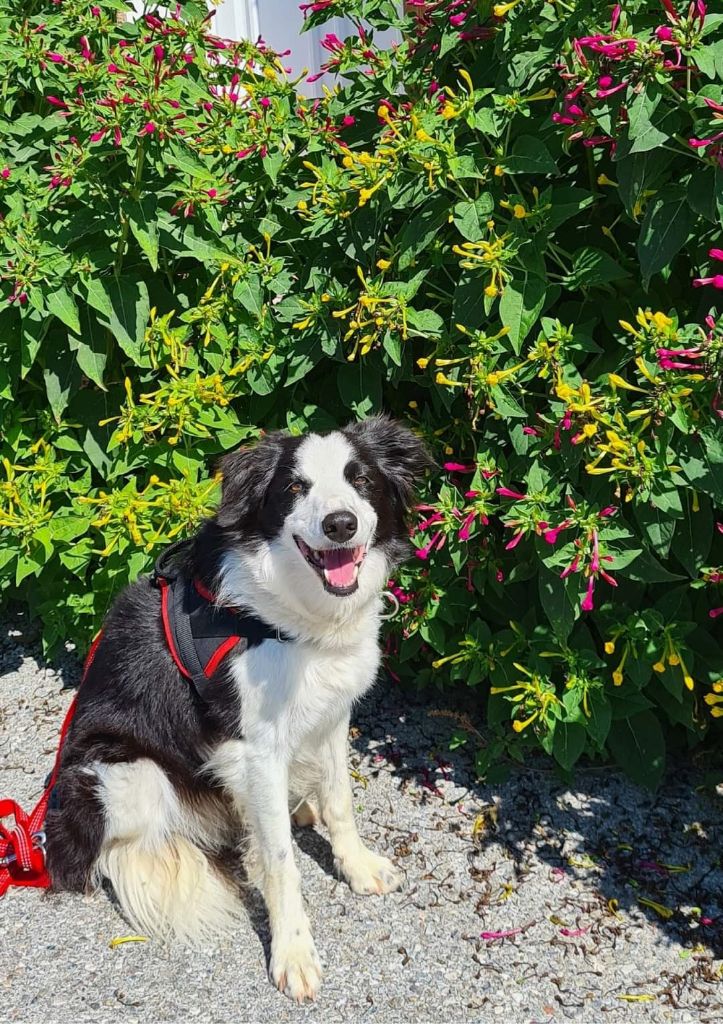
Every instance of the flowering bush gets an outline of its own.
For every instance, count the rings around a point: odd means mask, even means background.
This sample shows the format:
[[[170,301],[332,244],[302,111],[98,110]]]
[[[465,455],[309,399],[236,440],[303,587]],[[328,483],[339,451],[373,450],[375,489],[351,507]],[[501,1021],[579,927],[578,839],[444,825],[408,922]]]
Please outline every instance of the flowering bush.
[[[723,15],[677,0],[628,0],[623,10],[598,1],[407,0],[404,16],[392,0],[318,0],[304,5],[310,25],[344,12],[358,27],[348,40],[326,35],[322,99],[304,99],[305,82],[288,80],[283,54],[210,36],[206,8],[189,3],[119,22],[122,0],[0,0],[0,282],[2,473],[0,480],[0,582],[4,598],[25,600],[44,623],[45,644],[90,638],[119,588],[148,567],[160,547],[207,516],[216,498],[213,457],[268,428],[323,429],[383,407],[410,420],[440,456],[411,528],[417,554],[390,585],[401,607],[386,640],[389,674],[425,684],[466,683],[486,702],[491,741],[477,757],[480,774],[539,745],[566,771],[582,756],[612,756],[638,781],[655,784],[664,770],[665,736],[696,742],[723,712],[723,655],[714,629],[723,609],[723,442],[721,438],[723,342],[715,305],[723,287]],[[402,29],[400,46],[376,47],[373,32],[391,25]]]

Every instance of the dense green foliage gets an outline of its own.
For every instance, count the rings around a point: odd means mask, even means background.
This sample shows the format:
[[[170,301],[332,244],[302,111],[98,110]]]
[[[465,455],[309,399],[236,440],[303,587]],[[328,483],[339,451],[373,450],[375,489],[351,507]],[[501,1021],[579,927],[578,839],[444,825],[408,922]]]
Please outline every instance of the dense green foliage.
[[[311,23],[345,12],[365,28],[345,41],[327,35],[323,98],[303,99],[306,83],[289,81],[275,53],[209,37],[204,9],[190,4],[123,23],[121,0],[0,0],[0,424],[0,585],[4,599],[22,599],[42,619],[48,647],[68,637],[85,645],[118,589],[146,568],[160,547],[209,513],[216,498],[213,457],[271,428],[325,429],[384,407],[428,437],[439,460],[412,525],[417,554],[393,582],[402,607],[386,641],[390,674],[423,684],[462,681],[485,701],[492,740],[479,758],[480,771],[538,744],[568,770],[582,754],[614,757],[636,780],[655,784],[664,769],[665,729],[693,742],[723,713],[723,654],[715,633],[723,560],[722,330],[715,323],[723,205],[723,16],[676,0],[629,0],[622,11],[599,1],[411,0],[402,18],[391,0],[323,0],[305,5]],[[388,51],[374,47],[373,31],[391,24],[401,28],[404,42]]]

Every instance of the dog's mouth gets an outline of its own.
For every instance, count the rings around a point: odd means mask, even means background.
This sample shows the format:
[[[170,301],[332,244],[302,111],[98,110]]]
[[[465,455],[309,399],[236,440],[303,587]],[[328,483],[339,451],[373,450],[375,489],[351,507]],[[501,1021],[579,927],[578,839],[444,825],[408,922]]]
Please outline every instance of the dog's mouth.
[[[308,563],[316,572],[327,591],[338,596],[348,596],[358,589],[358,573],[366,555],[366,545],[345,548],[313,549],[296,535],[294,539],[300,551]]]

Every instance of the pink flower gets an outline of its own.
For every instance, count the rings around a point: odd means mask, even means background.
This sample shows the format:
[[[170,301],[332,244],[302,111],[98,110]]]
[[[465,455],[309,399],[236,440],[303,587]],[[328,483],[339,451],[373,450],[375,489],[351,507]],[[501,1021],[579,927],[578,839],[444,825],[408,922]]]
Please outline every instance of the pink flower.
[[[421,560],[427,560],[435,548],[441,548],[444,543],[444,537],[441,531],[436,533],[428,543],[422,548],[416,550],[415,555]]]
[[[520,542],[524,536],[524,531],[519,530],[505,546],[505,550],[511,550],[515,548]]]
[[[566,520],[561,524],[554,528],[545,530],[543,533],[543,537],[548,544],[553,545],[557,543],[559,533],[569,528],[572,524],[570,520]]]
[[[53,96],[47,96],[46,98],[47,102],[54,106],[61,108],[67,108],[67,104],[63,101],[57,97]]]
[[[328,33],[321,41],[321,46],[330,52],[340,52],[344,50],[344,43],[333,33]]]
[[[723,136],[723,131],[711,137],[706,139],[689,138],[688,143],[691,147],[698,148],[706,147],[719,141]]]
[[[514,500],[526,500],[526,495],[516,491],[514,491],[506,487],[497,487],[497,493],[504,497],[510,498]]]
[[[593,596],[594,588],[594,576],[591,575],[588,580],[588,584],[586,593],[580,605],[582,611],[588,612],[594,610],[594,600]]]
[[[313,13],[321,12],[331,6],[334,2],[334,0],[314,0],[312,2],[299,5],[299,9],[306,15],[307,10]]]
[[[45,55],[51,62],[60,64],[64,64],[68,63],[67,59],[60,54],[56,52],[49,52]]]
[[[152,135],[156,130],[156,126],[154,122],[148,121],[140,131],[138,135]]]
[[[716,275],[704,278],[694,279],[692,283],[693,287],[698,287],[710,285],[719,290],[723,290],[723,274]]]
[[[101,13],[100,7],[94,5],[90,7],[90,12],[92,16],[96,17],[100,17]]]
[[[11,177],[11,172],[9,167],[4,167],[0,172],[0,176],[3,180],[7,180]]]
[[[465,11],[462,13],[450,16],[449,23],[454,27],[460,27],[465,21],[467,16]]]
[[[709,616],[712,620],[723,614],[723,606],[709,610]]]
[[[253,153],[256,147],[255,146],[251,146],[236,153],[236,157],[240,160],[245,159],[251,154]]]
[[[611,32],[614,32],[617,26],[620,17],[621,11],[621,4],[616,4],[613,9],[611,13]]]
[[[669,26],[659,26],[655,31],[655,35],[659,41],[664,42],[672,41],[673,37],[673,29]]]
[[[599,516],[602,517],[610,517],[615,515],[618,510],[616,506],[608,506],[600,511]]]
[[[350,127],[356,123],[356,118],[352,115],[345,115],[342,120],[342,125],[345,127]]]
[[[466,473],[475,471],[477,465],[471,464],[465,464],[454,462],[446,462],[443,466],[444,469],[450,472],[459,472]]]
[[[434,514],[419,524],[416,528],[414,532],[424,532],[428,527],[437,523],[443,520],[444,516],[442,512],[436,511]]]
[[[154,58],[155,62],[159,64],[163,61],[165,54],[164,47],[160,45],[155,45],[153,48]]]
[[[271,100],[267,97],[262,97],[259,101],[260,105],[264,108],[268,108],[270,105]]]
[[[470,536],[470,530],[477,514],[475,510],[474,510],[468,514],[463,521],[462,525],[458,532],[458,538],[461,540],[468,540]]]
[[[104,128],[92,133],[89,138],[91,142],[96,142],[101,140],[107,132],[107,128]]]
[[[537,437],[541,435],[538,429],[530,426],[524,426],[522,429],[523,434],[530,436],[534,436]]]
[[[710,248],[708,254],[710,258],[719,261],[723,261],[723,250],[716,248]]]
[[[208,189],[206,193],[209,198],[214,199],[217,197],[217,190],[214,188],[210,188],[212,189]]]

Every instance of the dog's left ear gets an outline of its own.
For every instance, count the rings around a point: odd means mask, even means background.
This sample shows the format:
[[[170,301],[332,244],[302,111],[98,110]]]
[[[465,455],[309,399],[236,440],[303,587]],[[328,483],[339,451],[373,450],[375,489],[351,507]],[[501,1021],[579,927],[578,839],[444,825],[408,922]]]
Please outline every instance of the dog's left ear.
[[[255,445],[228,453],[219,460],[219,467],[223,476],[221,502],[216,514],[216,522],[223,528],[249,526],[249,520],[255,518],[263,504],[265,496],[272,481],[282,453],[284,435],[278,431],[262,437]]]
[[[385,476],[399,495],[405,506],[409,503],[414,487],[421,479],[427,469],[433,468],[435,464],[424,442],[410,429],[399,422],[385,415],[378,415],[348,426],[345,432],[368,450]]]

